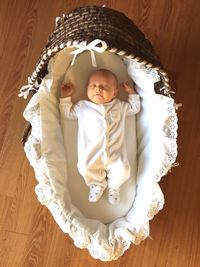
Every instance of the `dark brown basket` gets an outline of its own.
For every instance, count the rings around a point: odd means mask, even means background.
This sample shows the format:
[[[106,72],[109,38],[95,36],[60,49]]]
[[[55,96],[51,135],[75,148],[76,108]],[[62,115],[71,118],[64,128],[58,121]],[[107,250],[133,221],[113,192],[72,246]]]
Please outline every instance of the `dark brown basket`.
[[[107,7],[86,6],[84,7],[77,8],[62,17],[57,18],[56,23],[56,28],[50,36],[33,73],[29,78],[28,86],[32,95],[38,90],[40,82],[47,73],[47,66],[50,59],[58,52],[66,47],[72,47],[82,42],[86,42],[87,44],[96,39],[104,40],[108,46],[107,51],[131,58],[146,65],[146,66],[154,69],[158,72],[161,78],[161,82],[154,85],[156,93],[167,95],[170,95],[170,87],[168,81],[168,76],[161,64],[159,59],[154,50],[149,40],[146,39],[145,36],[131,20],[122,13]]]

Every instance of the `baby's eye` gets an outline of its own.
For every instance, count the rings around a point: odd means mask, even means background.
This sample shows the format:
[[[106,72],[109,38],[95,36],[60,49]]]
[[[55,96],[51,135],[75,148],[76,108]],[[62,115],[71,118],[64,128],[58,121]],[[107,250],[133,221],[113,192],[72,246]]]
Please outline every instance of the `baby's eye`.
[[[105,90],[109,90],[111,88],[107,85],[103,85],[102,89]]]

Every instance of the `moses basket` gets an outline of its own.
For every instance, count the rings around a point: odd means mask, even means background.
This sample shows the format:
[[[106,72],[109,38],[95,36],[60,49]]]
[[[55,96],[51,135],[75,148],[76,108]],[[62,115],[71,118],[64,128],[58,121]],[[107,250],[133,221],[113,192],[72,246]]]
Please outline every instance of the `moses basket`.
[[[33,73],[28,79],[28,84],[21,88],[19,96],[26,97],[32,95],[23,114],[29,125],[25,130],[23,138],[24,148],[26,155],[35,172],[35,176],[38,182],[35,189],[39,201],[49,209],[60,228],[71,237],[78,248],[86,248],[94,258],[104,261],[116,260],[129,248],[132,243],[136,245],[149,236],[149,221],[163,208],[164,196],[157,182],[176,164],[175,160],[177,155],[177,117],[176,110],[178,106],[172,99],[168,76],[162,65],[151,44],[133,22],[122,13],[106,7],[86,6],[74,10],[56,19],[56,28],[50,36]],[[131,177],[121,188],[121,202],[113,206],[107,201],[106,192],[97,203],[89,203],[88,198],[88,188],[77,169],[77,121],[63,119],[59,111],[59,89],[65,81],[71,80],[76,85],[76,92],[72,100],[75,102],[86,97],[85,89],[88,77],[94,70],[101,68],[107,68],[116,74],[120,82],[127,80],[133,81],[141,100],[141,111],[135,116],[127,118],[125,133],[128,157],[131,165]],[[118,98],[126,101],[126,94],[120,91]]]

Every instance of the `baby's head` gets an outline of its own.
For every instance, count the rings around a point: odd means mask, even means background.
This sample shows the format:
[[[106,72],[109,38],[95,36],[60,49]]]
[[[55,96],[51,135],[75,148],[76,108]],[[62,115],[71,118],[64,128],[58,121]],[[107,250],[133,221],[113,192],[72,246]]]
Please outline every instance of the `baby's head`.
[[[101,69],[94,71],[90,76],[88,81],[87,90],[87,95],[89,99],[89,100],[96,104],[102,104],[107,103],[113,100],[117,94],[118,90],[118,80],[115,74],[110,71],[106,69]]]

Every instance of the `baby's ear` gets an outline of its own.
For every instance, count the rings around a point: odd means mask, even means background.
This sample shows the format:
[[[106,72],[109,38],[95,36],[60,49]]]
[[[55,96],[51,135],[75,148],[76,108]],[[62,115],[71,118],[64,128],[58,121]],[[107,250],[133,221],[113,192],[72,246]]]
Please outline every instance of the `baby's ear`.
[[[118,89],[117,87],[114,91],[114,96],[115,98],[118,93]]]

